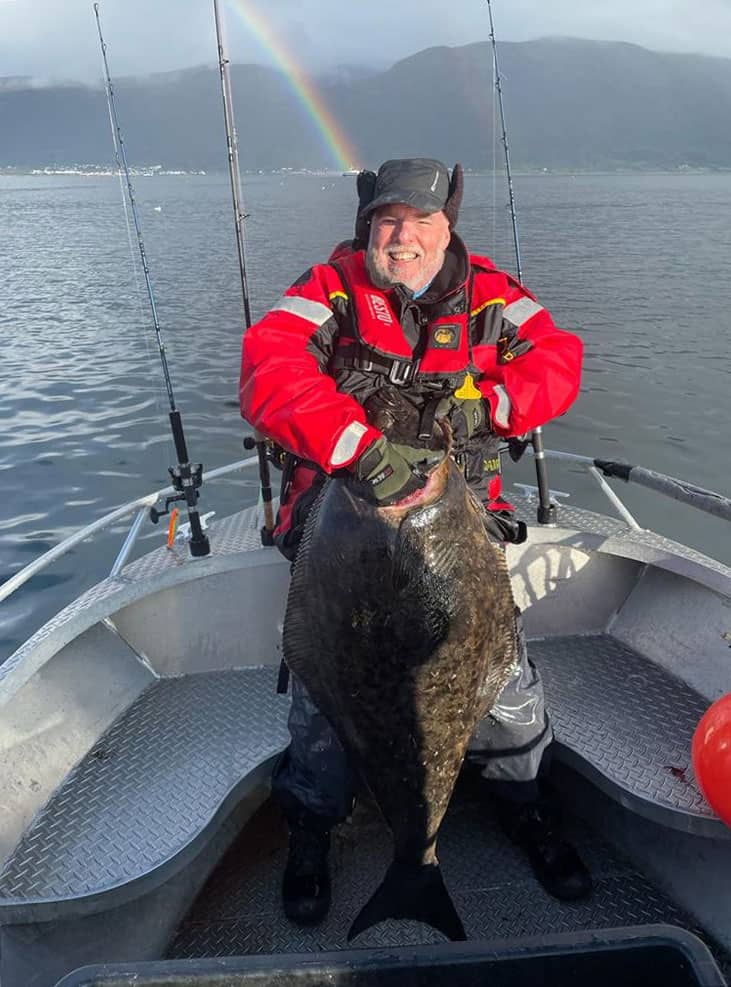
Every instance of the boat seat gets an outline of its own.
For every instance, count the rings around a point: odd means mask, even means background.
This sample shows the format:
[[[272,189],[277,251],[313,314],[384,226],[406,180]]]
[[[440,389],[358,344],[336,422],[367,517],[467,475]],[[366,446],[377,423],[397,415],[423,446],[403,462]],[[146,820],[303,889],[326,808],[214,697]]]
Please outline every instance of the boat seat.
[[[149,686],[106,732],[40,811],[0,873],[0,924],[47,920],[105,910],[163,883],[208,838],[218,822],[256,786],[268,782],[274,759],[287,743],[288,698],[276,695],[276,667],[211,672],[158,680]]]
[[[241,799],[246,787],[267,780],[275,757],[287,743],[288,698],[275,695],[276,667],[199,674],[159,681],[150,686],[109,729],[40,812],[0,874],[0,923],[38,921],[67,912],[75,914],[111,907],[161,883],[221,816],[226,804]],[[529,652],[541,669],[557,739],[558,755],[627,807],[670,827],[707,836],[731,836],[702,798],[690,770],[690,737],[708,702],[677,679],[607,635],[543,639],[530,642]]]
[[[691,763],[692,734],[710,702],[672,674],[608,635],[591,635],[532,640],[529,644],[529,654],[540,670],[556,736],[558,756],[627,808],[663,825],[695,835],[731,839],[731,830],[718,818],[703,797],[694,778]]]

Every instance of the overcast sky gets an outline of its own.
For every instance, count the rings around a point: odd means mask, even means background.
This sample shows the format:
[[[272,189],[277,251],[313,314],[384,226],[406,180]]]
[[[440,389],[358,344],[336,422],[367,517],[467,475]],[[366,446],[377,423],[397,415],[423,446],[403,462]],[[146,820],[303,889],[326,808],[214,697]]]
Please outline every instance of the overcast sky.
[[[440,4],[419,0],[251,0],[221,0],[232,61],[273,62],[240,10],[255,10],[292,54],[311,71],[345,65],[383,66],[430,45],[463,45],[489,38],[488,8],[485,0],[451,0]],[[555,35],[626,41],[657,50],[694,52],[731,57],[731,0],[492,0],[498,40],[515,41]],[[101,0],[100,8],[112,75],[142,74],[216,62],[211,0]],[[91,0],[0,0],[0,77],[16,75],[95,82],[101,78],[101,63]]]

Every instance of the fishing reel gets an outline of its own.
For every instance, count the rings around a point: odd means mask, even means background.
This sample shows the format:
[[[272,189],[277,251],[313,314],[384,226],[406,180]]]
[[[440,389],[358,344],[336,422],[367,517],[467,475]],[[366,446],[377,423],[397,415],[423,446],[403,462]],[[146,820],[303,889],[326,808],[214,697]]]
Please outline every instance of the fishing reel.
[[[177,502],[188,500],[186,489],[193,488],[194,504],[198,499],[198,489],[202,484],[203,464],[187,464],[183,467],[179,466],[169,467],[168,471],[171,477],[173,487],[178,493],[165,498],[165,507],[161,510],[153,506],[149,509],[151,523],[157,524],[160,518],[170,513],[171,505]]]

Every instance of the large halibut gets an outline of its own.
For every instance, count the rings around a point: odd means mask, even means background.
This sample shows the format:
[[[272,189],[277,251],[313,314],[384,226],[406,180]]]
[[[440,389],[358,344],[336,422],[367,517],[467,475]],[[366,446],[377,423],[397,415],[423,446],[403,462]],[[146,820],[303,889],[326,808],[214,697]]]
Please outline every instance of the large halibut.
[[[493,705],[517,660],[513,598],[504,551],[487,537],[482,519],[483,510],[448,453],[449,431],[435,426],[430,448],[444,448],[444,458],[430,473],[425,487],[391,507],[377,506],[352,476],[329,478],[310,515],[294,568],[284,627],[284,657],[333,727],[353,764],[375,799],[394,836],[394,858],[383,882],[352,924],[349,939],[387,917],[425,921],[452,939],[465,939],[464,928],[444,884],[436,855],[437,835],[476,723]],[[402,441],[404,424],[373,416],[389,437]]]

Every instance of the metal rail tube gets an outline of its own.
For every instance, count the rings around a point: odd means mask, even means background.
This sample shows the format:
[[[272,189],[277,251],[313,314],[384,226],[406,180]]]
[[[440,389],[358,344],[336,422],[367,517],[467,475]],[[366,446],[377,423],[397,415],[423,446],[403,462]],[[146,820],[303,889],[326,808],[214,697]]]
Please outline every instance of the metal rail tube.
[[[629,472],[628,480],[639,485],[686,504],[697,509],[727,521],[731,521],[731,499],[724,496],[679,479],[637,466],[632,466]]]
[[[607,498],[630,527],[636,530],[642,530],[641,526],[636,520],[615,492],[610,486],[596,467],[590,466],[588,471],[596,481]]]
[[[147,509],[152,506],[162,497],[172,494],[174,490],[171,485],[156,492],[148,494],[118,508],[75,533],[26,566],[0,586],[0,602],[8,597],[33,576],[61,557],[78,544],[138,509]],[[210,471],[204,475],[210,480],[259,463],[257,457],[250,457],[244,460]]]
[[[22,569],[0,587],[0,601],[6,598],[29,579],[65,554],[71,549],[88,538],[126,516],[136,508],[153,506],[157,499],[157,495],[151,494],[130,504],[125,505],[87,526],[69,537]]]
[[[593,458],[577,454],[564,452],[564,451],[546,449],[544,452],[546,457],[550,458],[577,462],[588,465],[594,465],[595,461]]]
[[[133,523],[122,547],[110,571],[110,578],[116,577],[124,566],[130,554],[139,533],[142,524],[148,513],[147,508],[141,508]]]
[[[637,466],[615,463],[609,461],[556,450],[546,450],[545,455],[550,458],[580,463],[597,469],[603,472],[605,476],[615,476],[626,482],[632,482],[699,510],[727,521],[731,521],[731,499],[725,496],[671,476]]]

